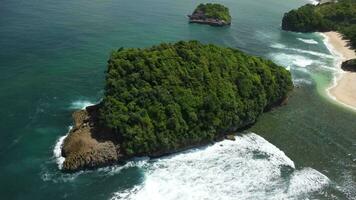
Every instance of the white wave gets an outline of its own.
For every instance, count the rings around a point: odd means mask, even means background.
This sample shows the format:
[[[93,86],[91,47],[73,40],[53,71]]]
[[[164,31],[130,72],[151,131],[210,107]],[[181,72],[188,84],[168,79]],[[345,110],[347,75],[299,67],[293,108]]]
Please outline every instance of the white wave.
[[[319,1],[317,0],[309,0],[310,4],[314,5],[318,5],[319,3]]]
[[[320,190],[320,187],[328,185],[330,181],[329,180],[326,176],[314,169],[310,168],[305,168],[292,174],[288,190],[288,193],[292,196],[298,196],[301,194],[303,194]]]
[[[121,172],[123,169],[127,169],[132,167],[136,167],[141,168],[145,167],[150,159],[149,157],[137,157],[139,158],[135,158],[129,161],[124,165],[116,165],[100,168],[96,171],[103,173],[105,176],[109,176],[121,173]]]
[[[306,67],[313,64],[315,61],[311,59],[300,55],[292,54],[279,53],[275,53],[270,55],[273,61],[281,65],[289,67],[292,66],[302,67]]]
[[[70,108],[73,109],[83,109],[89,106],[94,105],[92,102],[84,100],[77,100],[79,101],[72,102]]]
[[[294,79],[293,81],[294,85],[311,85],[312,83],[312,81],[311,80],[303,79]]]
[[[68,135],[70,131],[72,128],[72,126],[69,126],[68,130],[69,129],[67,134],[58,138],[58,140],[57,140],[53,150],[54,157],[58,166],[59,169],[62,169],[63,163],[65,159],[62,155],[61,152],[62,146],[65,139]]]
[[[326,71],[339,72],[338,68],[326,66],[327,65],[320,65],[319,67],[322,69],[326,70]]]
[[[236,137],[236,141],[226,140],[204,148],[192,150],[164,158],[154,160],[146,165],[144,182],[129,189],[119,191],[113,194],[112,200],[117,200],[121,199],[130,200],[142,199],[149,200],[198,200],[203,199],[208,200],[245,199],[295,199],[300,196],[304,196],[321,189],[329,184],[329,179],[325,176],[315,170],[309,168],[300,170],[295,170],[294,162],[289,158],[283,152],[263,138],[253,133]]]
[[[319,43],[315,40],[311,39],[297,38],[299,40],[307,44],[317,44]]]
[[[313,51],[306,50],[293,48],[289,48],[282,44],[278,43],[274,44],[272,44],[271,47],[273,48],[287,50],[294,51],[300,53],[307,54],[320,57],[325,58],[334,58],[332,57],[334,56],[330,55],[324,53]]]

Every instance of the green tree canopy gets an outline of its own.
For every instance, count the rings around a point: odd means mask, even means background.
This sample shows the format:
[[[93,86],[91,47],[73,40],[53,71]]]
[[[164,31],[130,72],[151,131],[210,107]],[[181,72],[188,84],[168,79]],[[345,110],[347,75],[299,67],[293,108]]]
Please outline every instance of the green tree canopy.
[[[322,32],[327,31],[338,31],[342,33],[346,39],[350,39],[350,44],[356,49],[356,0],[340,0],[336,3],[327,3],[314,6],[309,4],[301,7],[295,10],[293,10],[285,14],[282,21],[282,27],[284,30],[302,32],[313,32],[318,31]]]
[[[222,20],[229,23],[231,22],[231,17],[228,8],[220,4],[210,3],[206,3],[208,4],[201,4],[195,9],[193,14],[196,13],[200,12],[204,13],[205,17],[210,18],[212,18]]]
[[[202,44],[196,41],[186,42],[182,41],[174,44],[163,44],[144,49],[135,48],[123,49],[113,52],[108,63],[105,93],[101,110],[101,118],[104,124],[114,130],[122,142],[122,148],[127,155],[155,155],[166,152],[170,152],[186,147],[211,141],[225,133],[239,129],[255,122],[257,117],[267,108],[285,98],[287,94],[292,88],[291,76],[288,71],[268,60],[247,55],[238,50],[234,49]]]

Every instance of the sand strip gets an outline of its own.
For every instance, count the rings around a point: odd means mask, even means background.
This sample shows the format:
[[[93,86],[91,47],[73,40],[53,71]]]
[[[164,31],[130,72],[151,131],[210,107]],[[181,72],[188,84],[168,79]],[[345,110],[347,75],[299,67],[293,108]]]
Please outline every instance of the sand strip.
[[[341,68],[341,65],[344,61],[356,58],[356,54],[354,50],[350,49],[347,44],[347,41],[342,39],[342,37],[339,33],[335,32],[327,32],[323,34],[327,40],[327,43],[331,46],[327,46],[333,54],[339,58],[338,64],[340,68],[339,67],[340,72],[337,75],[333,85],[329,89],[328,87],[328,92],[332,98],[340,103],[356,110],[356,73],[343,71]]]

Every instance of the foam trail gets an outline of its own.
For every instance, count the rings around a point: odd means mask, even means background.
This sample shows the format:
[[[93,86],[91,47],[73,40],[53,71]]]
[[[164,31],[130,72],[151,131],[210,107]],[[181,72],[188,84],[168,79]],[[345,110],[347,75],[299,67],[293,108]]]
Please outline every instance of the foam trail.
[[[319,43],[315,40],[311,39],[297,38],[298,40],[303,42],[307,44],[317,44]]]
[[[72,126],[68,126],[70,127],[67,129],[69,129],[67,134],[63,136],[62,136],[59,138],[58,139],[53,150],[54,158],[56,159],[56,163],[57,163],[59,169],[62,169],[63,163],[65,159],[62,155],[61,152],[62,146],[65,139],[68,135],[70,131],[72,128]]]
[[[89,106],[94,105],[92,102],[84,100],[80,100],[78,101],[72,102],[70,108],[73,109],[83,109]]]
[[[279,199],[296,199],[307,196],[310,192],[316,192],[326,187],[329,183],[329,179],[325,176],[314,169],[308,168],[300,170],[296,170],[293,161],[285,155],[285,153],[261,137],[253,133],[236,137],[235,141],[226,140],[207,147],[188,151],[164,158],[154,160],[147,164],[144,169],[145,179],[143,183],[128,189],[116,192],[111,199],[116,200],[122,199],[129,200],[137,200],[141,199],[150,200],[196,200],[201,199],[210,200],[241,199]]]
[[[65,139],[68,135],[70,131],[73,127],[69,125],[69,129],[67,134],[58,138],[54,147],[53,151],[54,157],[58,166],[59,169],[62,169],[63,163],[65,159],[66,158],[62,157],[61,152],[62,146]],[[94,104],[88,101],[84,101],[80,100],[81,101],[76,101],[72,103],[70,108],[73,109],[83,109],[87,107],[87,106],[94,105]]]
[[[289,48],[282,44],[277,43],[270,46],[272,47],[272,48],[288,50],[293,51],[300,53],[307,54],[320,57],[325,58],[333,58],[333,56],[327,54],[314,51],[304,50],[303,49]]]
[[[290,67],[291,65],[304,68],[308,66],[313,64],[315,61],[306,57],[299,55],[293,54],[277,53],[273,53],[275,54],[271,54],[272,60],[279,64],[283,65],[284,66]]]

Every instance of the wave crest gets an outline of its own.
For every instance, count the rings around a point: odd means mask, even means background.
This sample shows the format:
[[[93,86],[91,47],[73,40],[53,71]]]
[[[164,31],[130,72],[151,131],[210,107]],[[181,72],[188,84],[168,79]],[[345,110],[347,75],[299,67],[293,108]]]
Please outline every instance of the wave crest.
[[[207,147],[202,149],[191,150],[183,153],[155,160],[147,165],[145,169],[145,181],[141,184],[129,189],[115,193],[111,200],[123,199],[128,200],[144,199],[148,200],[152,199],[157,200],[163,199],[167,200],[210,199],[218,200],[229,199],[292,199],[321,189],[329,183],[329,179],[322,174],[311,168],[296,170],[293,161],[289,158],[279,149],[261,137],[253,133],[236,137],[235,141],[226,140]]]

